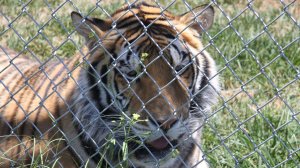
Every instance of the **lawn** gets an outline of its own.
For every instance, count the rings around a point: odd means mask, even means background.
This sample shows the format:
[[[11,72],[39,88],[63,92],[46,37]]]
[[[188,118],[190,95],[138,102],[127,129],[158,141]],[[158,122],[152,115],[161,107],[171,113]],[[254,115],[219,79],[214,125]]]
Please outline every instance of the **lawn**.
[[[300,163],[300,81],[300,5],[299,1],[259,0],[252,1],[240,0],[222,0],[213,2],[216,15],[213,27],[202,36],[206,49],[213,57],[217,63],[222,86],[222,90],[219,96],[219,103],[214,108],[213,112],[207,115],[206,123],[204,127],[202,148],[211,167],[298,167]],[[70,12],[79,9],[82,13],[103,18],[122,5],[117,1],[104,0],[97,3],[93,0],[89,3],[78,0],[69,1],[57,0],[33,1],[29,3],[23,0],[17,2],[10,0],[1,0],[0,5],[0,44],[43,61],[56,55],[62,58],[71,57],[83,44],[83,39],[73,32],[74,28],[71,23]],[[178,14],[183,13],[188,10],[185,3],[193,7],[211,1],[176,1],[167,0],[157,2],[166,7],[172,12]]]

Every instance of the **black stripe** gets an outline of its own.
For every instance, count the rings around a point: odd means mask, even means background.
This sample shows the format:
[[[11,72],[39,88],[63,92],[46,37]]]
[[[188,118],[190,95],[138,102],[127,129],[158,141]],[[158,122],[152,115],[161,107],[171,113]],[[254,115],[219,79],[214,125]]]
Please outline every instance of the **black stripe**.
[[[176,34],[178,33],[169,26],[164,25],[157,23],[154,22],[151,26],[150,28],[153,30],[159,30],[159,34],[162,34],[168,37],[169,35],[171,39],[175,39],[175,36],[172,34]],[[163,19],[162,21],[164,21]]]
[[[155,43],[159,44],[157,45],[163,44],[167,44],[165,45],[170,44],[166,42],[168,42],[168,39],[164,38],[161,34],[152,34],[154,33],[151,34],[153,39],[154,39]],[[162,43],[163,42],[165,43]]]
[[[34,121],[34,124],[32,129],[33,131],[31,135],[35,135],[36,130],[35,127],[36,126],[38,126],[39,117],[41,112],[42,112],[42,107],[40,107],[37,112],[36,117]],[[51,81],[55,81],[60,75],[61,77],[61,73],[63,72],[64,69],[65,71],[65,67],[63,64],[62,66],[58,73],[56,73],[56,74],[51,80]],[[50,88],[52,84],[52,82],[50,82],[48,86],[46,86],[45,92],[42,98],[42,99],[46,98],[46,97],[49,92]],[[40,85],[41,86],[40,88],[44,87],[42,86],[44,85]],[[56,65],[60,65],[58,64],[60,63],[56,64]],[[52,72],[55,70],[54,68]],[[49,76],[51,76],[50,74]]]
[[[137,39],[134,38],[128,41],[130,44],[131,44]]]
[[[111,64],[114,60],[115,58],[116,60],[118,55],[114,52],[114,47],[112,50],[111,48],[108,52],[107,50],[107,54],[109,58],[109,63],[107,64]]]
[[[32,94],[32,96],[30,100],[29,104],[32,104],[34,100],[36,95],[34,94]],[[37,89],[35,89],[35,92],[38,93],[40,89],[41,89],[43,85],[39,85],[41,86],[37,87]],[[20,131],[21,132],[23,133],[25,128],[25,127],[24,125]],[[28,106],[28,107],[29,108],[24,111],[29,112],[31,106]],[[46,81],[42,79],[44,79],[47,77],[45,77],[41,79],[42,81]],[[34,127],[31,129],[36,129]],[[26,97],[27,99],[29,98],[27,97]],[[39,81],[39,80],[35,80],[38,81]]]
[[[126,61],[129,62],[131,54],[132,54],[132,51],[130,49],[127,53],[126,57]]]
[[[146,40],[140,41],[140,45],[139,45],[136,50],[138,52],[142,49],[140,48],[144,47],[142,48],[147,47],[149,50],[151,46],[146,46],[142,44],[145,44],[148,39],[144,39]],[[141,57],[141,54],[140,55]]]
[[[106,95],[106,101],[109,106],[112,102],[109,92],[106,90],[105,89]],[[100,114],[102,114],[106,115],[105,114],[105,111]]]
[[[107,65],[104,65],[101,70],[100,73],[101,77],[101,81],[105,84],[107,84],[107,74],[104,73],[107,73],[108,70]]]
[[[14,126],[13,124],[15,124],[11,121],[9,121],[3,125],[1,125],[5,127],[1,129],[2,133],[1,131],[2,135],[10,135],[12,130]]]
[[[119,89],[116,81],[116,74],[115,72],[114,79],[114,87],[116,91],[116,93],[119,93]]]
[[[157,15],[161,16],[162,12],[158,12],[154,13],[155,12],[149,12],[143,11],[143,14],[150,15]],[[158,9],[162,10],[159,8],[158,8]],[[156,6],[156,8],[157,8],[157,7]]]
[[[63,121],[61,117],[60,119],[61,112],[62,112],[60,108],[59,107],[59,99],[57,98],[56,100],[54,109],[55,113],[53,115],[55,118],[57,122],[58,127],[62,129],[63,129],[63,125],[62,123]],[[78,163],[80,159],[79,160],[78,155],[72,148],[68,143],[66,140],[62,142],[64,143],[64,144],[67,149],[71,154],[72,156],[76,158],[75,160],[74,158],[74,162]],[[74,114],[72,110],[69,110],[64,112],[65,113],[70,113],[71,118],[72,120],[70,121],[74,121],[73,117],[74,115]],[[64,137],[62,137],[65,139],[68,139]],[[74,92],[71,94],[74,95]],[[63,134],[60,135],[64,136]],[[76,126],[75,129],[76,131]],[[58,119],[59,117],[59,121]]]
[[[181,55],[180,52],[179,48],[174,44],[171,44],[175,49],[178,53],[178,55]]]
[[[128,28],[130,25],[132,28],[131,29],[143,28],[142,27],[139,21],[135,20],[133,21],[132,21],[125,23],[122,25],[121,26],[117,26],[118,30],[119,29],[127,28],[128,29],[126,30],[131,30],[129,29]],[[135,26],[133,27],[131,26]]]
[[[25,61],[21,61],[23,62],[17,63],[19,64],[14,66],[11,64],[10,64],[5,67],[5,71],[4,69],[1,69],[0,74],[2,75],[0,76],[2,80],[3,80],[13,72],[11,71],[18,71],[15,66],[17,66],[20,70],[20,67],[23,68],[21,65],[23,64],[27,64],[29,63]],[[9,68],[12,68],[12,70],[9,70]],[[26,68],[28,67],[23,67]],[[17,74],[19,74],[18,72]],[[12,67],[9,67],[10,66]]]
[[[89,79],[90,83],[88,84],[91,85],[89,86],[96,85],[90,89],[90,93],[95,103],[96,101],[96,106],[98,110],[101,114],[102,115],[106,115],[111,112],[109,110],[103,111],[104,110],[106,106],[102,106],[100,103],[101,97],[101,92],[97,85],[94,84],[98,83],[97,82],[97,80],[94,74],[95,70],[94,72],[95,67],[96,69],[97,63],[92,63],[92,67],[89,68]],[[104,65],[101,70],[100,73],[101,77],[101,81],[104,85],[108,85],[108,82],[107,75],[109,75],[104,73],[106,73],[107,73],[108,69],[107,65]],[[105,90],[106,98],[107,105],[110,105],[112,103],[110,94],[109,93],[107,90]]]
[[[4,128],[2,128],[2,134],[5,135],[9,135],[11,132],[12,131],[11,128],[14,129],[14,117],[16,116],[17,112],[17,110],[12,110],[14,111],[9,111],[7,112],[11,112],[13,113],[11,118],[9,119],[8,120],[8,124],[10,125]],[[14,94],[16,93],[12,93],[15,91],[22,81],[23,77],[21,76],[20,75],[20,79],[16,79],[18,80],[16,85],[10,90],[10,93]],[[10,99],[5,105],[0,108],[0,113],[4,113],[8,111],[5,111],[7,107],[8,106],[10,101],[13,101],[10,97],[9,95],[8,99]],[[30,68],[29,70],[28,70],[23,74],[25,75],[27,74],[25,73],[31,70]],[[9,84],[12,81],[8,81]],[[15,80],[13,79],[12,79],[10,80]]]
[[[76,123],[75,124],[75,128],[77,131],[78,136],[80,134],[79,138],[81,145],[84,149],[84,150],[90,157],[94,162],[96,164],[98,164],[100,162],[101,158],[103,162],[102,165],[102,167],[107,167],[108,165],[105,159],[103,159],[102,158],[99,151],[96,150],[99,149],[94,142],[90,139],[86,140],[85,136],[83,135],[85,134],[80,124]],[[111,109],[107,109],[101,114],[105,113],[106,114],[112,114],[117,113],[118,115],[118,112],[114,111]],[[107,107],[100,105],[100,109],[104,109]],[[73,119],[73,121],[77,122],[78,121]],[[106,140],[104,139],[103,139],[104,141]]]
[[[124,39],[122,38],[124,37],[120,36],[115,39],[115,44],[121,43],[119,41]],[[112,54],[114,58],[118,58],[116,57]],[[115,51],[111,49],[110,51],[111,51]],[[112,53],[114,52],[110,52]]]
[[[92,99],[97,101],[94,101],[97,103],[96,106],[99,110],[100,109],[100,105],[99,102],[101,93],[100,95],[100,89],[97,87],[99,86],[94,84],[98,83],[96,78],[97,74],[95,74],[95,70],[97,65],[98,65],[98,61],[97,63],[92,63],[92,67],[91,65],[88,69],[88,72],[87,74],[89,85],[94,87],[92,87],[89,91],[90,94]],[[94,86],[92,85],[95,85],[96,86]]]
[[[124,108],[123,106],[123,111],[128,111],[129,105],[131,103],[127,103],[127,104]]]
[[[153,25],[164,26],[158,23],[154,23],[157,21],[166,21],[168,23],[166,20],[166,18],[158,17],[160,18],[151,18],[150,20],[150,18],[146,20],[141,21],[143,22],[145,26],[147,26],[151,24],[150,28],[152,28]]]
[[[190,54],[185,51],[181,51],[182,61],[186,59],[186,57],[190,55]],[[190,60],[189,59],[189,61],[190,61]]]
[[[6,120],[5,119],[1,114],[0,117],[0,134],[3,135],[9,135],[11,131],[10,132],[11,128],[11,124]],[[8,133],[5,133],[6,130],[8,130]],[[1,143],[6,139],[2,140],[0,142]]]
[[[175,39],[175,36],[170,33],[162,33],[164,36],[170,39]]]
[[[22,81],[24,80],[23,76],[27,77],[32,71],[32,69],[25,69],[26,71],[20,76],[19,77],[16,82],[17,82],[15,86],[10,90],[10,92],[13,96],[17,94],[17,93],[21,91],[19,90],[21,89],[22,91],[23,86],[22,83],[23,83]],[[14,127],[15,126],[19,123],[14,123],[15,116],[17,115],[18,110],[14,110],[12,111],[8,111],[9,113],[13,113],[10,118],[9,121],[10,126]],[[8,104],[1,108],[3,109],[0,111],[4,112],[8,112],[6,111],[5,111],[8,105],[9,107],[9,104]],[[18,91],[15,90],[19,87],[20,88]],[[16,109],[18,109],[19,106],[17,105]],[[9,84],[12,81],[8,81]],[[13,101],[12,99],[9,101]],[[23,95],[22,92],[21,95]],[[13,78],[12,80],[14,80]],[[16,103],[18,103],[17,101]]]
[[[74,126],[75,124],[75,128],[77,131],[77,135],[79,135],[80,133],[79,139],[80,143],[87,155],[92,156],[94,157],[90,158],[93,160],[96,165],[98,164],[101,159],[102,158],[100,154],[96,149],[98,149],[97,147],[91,139],[87,140],[85,140],[84,134],[85,134],[80,125],[75,123]],[[73,121],[77,121],[75,120],[73,119]],[[106,162],[105,160],[102,161]]]
[[[127,38],[131,38],[134,34],[139,33],[139,30],[142,28],[138,26],[133,28],[132,27],[129,31],[128,29],[127,32],[126,36]],[[126,43],[125,48],[127,44],[128,43]]]
[[[192,69],[193,75],[191,83],[189,86],[189,89],[191,92],[194,84],[194,79],[195,81],[194,77],[196,72],[195,73],[193,66]]]
[[[13,76],[9,76],[9,77],[13,77],[9,79],[9,81],[7,81],[8,79],[8,76],[5,76],[3,77],[5,78],[1,78],[4,76],[1,76],[0,77],[0,81],[3,81],[0,83],[3,87],[1,88],[4,88],[0,90],[0,93],[2,93],[6,91],[6,87],[9,88],[9,86],[12,87],[11,85],[9,85],[11,81],[15,79],[15,78],[12,78],[15,76],[16,77],[19,75],[19,72],[16,70],[11,72],[8,74],[13,75]],[[12,84],[15,84],[15,82],[12,82]],[[7,84],[4,83],[9,83]],[[13,74],[14,73],[16,74]]]
[[[125,28],[129,26],[131,26],[135,24],[138,24],[139,26],[139,21],[136,19],[134,15],[131,16],[122,20],[119,20],[117,23],[116,27],[119,29]],[[132,19],[131,21],[129,20]]]
[[[54,62],[56,63],[52,63],[54,64],[48,67],[47,66],[47,71],[44,67],[42,70],[42,67],[39,68],[42,74],[42,72],[48,72],[49,74],[48,70],[55,70],[55,67],[59,65],[61,63],[59,62]],[[41,88],[47,80],[45,79],[44,81],[43,79],[38,88]],[[58,73],[59,74],[61,74],[63,72],[64,68],[64,66],[62,66],[62,67]],[[46,76],[45,74],[45,78],[48,78]]]
[[[21,122],[24,121],[24,123],[17,129],[19,130],[18,133],[20,141],[23,142],[23,137],[26,135],[23,135],[25,130],[25,128],[27,125],[26,123],[30,122],[28,121],[29,119],[25,116]],[[32,89],[28,86],[27,85],[27,89],[25,89],[20,97],[19,102],[21,102],[23,98],[24,99],[28,99],[28,97],[27,96],[23,97],[26,92],[30,89],[30,90]],[[32,103],[33,98],[34,100],[35,94],[31,94],[34,95],[30,98],[32,98],[31,101],[28,106],[28,107],[29,108],[24,111],[28,114],[28,112],[31,106],[30,106]],[[35,85],[39,80],[35,79],[33,84],[27,84],[34,87]],[[21,145],[19,145],[18,148],[17,152],[18,154],[21,150]],[[17,107],[13,110],[16,111],[18,110],[18,107]],[[15,113],[15,115],[14,118],[16,115]]]
[[[111,25],[107,24],[104,20],[96,18],[92,18],[92,20],[91,18],[92,22],[100,28],[102,29],[100,30],[106,31],[110,29],[111,29]]]

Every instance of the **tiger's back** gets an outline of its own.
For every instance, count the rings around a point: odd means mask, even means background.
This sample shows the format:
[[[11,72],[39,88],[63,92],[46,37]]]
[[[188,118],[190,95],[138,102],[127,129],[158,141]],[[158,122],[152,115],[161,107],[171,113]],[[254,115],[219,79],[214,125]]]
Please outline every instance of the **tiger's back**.
[[[0,165],[5,166],[18,163],[25,162],[25,165],[32,162],[33,156],[37,157],[58,157],[57,153],[63,148],[66,142],[61,133],[60,126],[60,118],[62,109],[66,109],[65,106],[76,84],[71,78],[77,79],[79,68],[73,69],[75,64],[79,61],[79,56],[70,60],[46,61],[42,63],[17,53],[5,47],[1,47],[0,54],[0,89],[1,93],[0,98],[0,150],[1,154]],[[67,158],[69,154],[59,155]]]

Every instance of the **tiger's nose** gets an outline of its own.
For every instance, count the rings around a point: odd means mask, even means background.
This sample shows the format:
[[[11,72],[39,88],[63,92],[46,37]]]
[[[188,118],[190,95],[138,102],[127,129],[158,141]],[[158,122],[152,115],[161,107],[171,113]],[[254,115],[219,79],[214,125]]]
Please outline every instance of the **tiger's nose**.
[[[168,118],[170,119],[162,120],[158,120],[156,121],[158,125],[159,125],[162,130],[166,131],[168,130],[177,123],[178,119],[176,118]]]

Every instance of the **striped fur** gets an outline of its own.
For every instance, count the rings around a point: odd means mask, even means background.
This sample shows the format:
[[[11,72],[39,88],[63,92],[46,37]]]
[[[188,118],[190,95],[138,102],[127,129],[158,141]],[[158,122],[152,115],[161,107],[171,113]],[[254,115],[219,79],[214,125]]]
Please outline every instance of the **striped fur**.
[[[87,45],[82,54],[78,54],[69,59],[63,60],[56,57],[42,63],[27,58],[20,53],[16,53],[2,46],[0,52],[0,118],[0,156],[11,159],[18,163],[30,164],[33,156],[38,156],[42,150],[44,161],[50,164],[57,160],[56,166],[75,167],[87,165],[94,168],[102,158],[103,146],[113,130],[116,141],[115,150],[111,158],[105,156],[105,166],[116,166],[121,160],[117,156],[126,137],[124,129],[119,129],[120,117],[125,115],[129,118],[138,113],[141,121],[133,124],[128,135],[135,137],[140,137],[141,144],[129,143],[129,150],[128,161],[129,167],[208,167],[200,148],[201,140],[201,129],[205,115],[216,100],[216,94],[219,88],[215,63],[208,53],[204,50],[198,34],[212,25],[213,19],[213,8],[208,6],[201,6],[183,15],[176,16],[155,6],[139,3],[129,7],[125,6],[118,10],[108,20],[92,19],[83,19],[80,14],[73,12],[72,19],[78,33],[85,37]],[[12,163],[4,159],[0,160],[0,165],[5,167]],[[175,157],[171,157],[171,148],[176,148],[179,154]],[[195,20],[201,21],[202,28]]]

